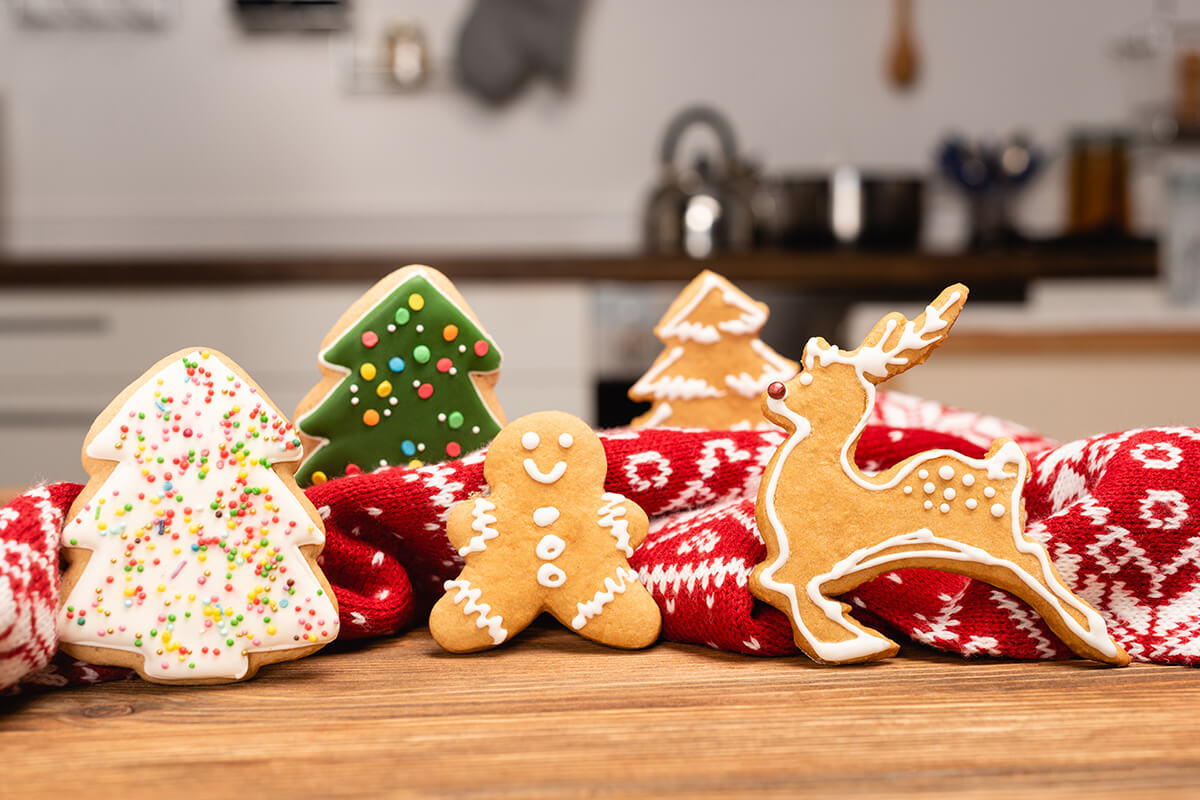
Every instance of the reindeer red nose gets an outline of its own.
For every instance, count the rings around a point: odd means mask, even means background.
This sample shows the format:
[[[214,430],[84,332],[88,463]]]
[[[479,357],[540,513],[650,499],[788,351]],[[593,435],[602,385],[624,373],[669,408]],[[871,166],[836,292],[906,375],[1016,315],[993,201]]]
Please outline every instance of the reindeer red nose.
[[[767,393],[770,398],[778,400],[783,398],[787,393],[786,387],[782,382],[776,381],[770,384],[767,388]]]

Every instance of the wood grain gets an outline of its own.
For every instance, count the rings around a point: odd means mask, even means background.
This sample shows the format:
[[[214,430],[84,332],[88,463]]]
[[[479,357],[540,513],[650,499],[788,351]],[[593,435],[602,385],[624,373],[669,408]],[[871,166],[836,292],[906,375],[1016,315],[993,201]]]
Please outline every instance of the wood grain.
[[[135,680],[6,699],[0,719],[0,748],[6,765],[0,793],[23,797],[85,788],[89,797],[128,795],[130,789],[154,790],[159,796],[240,794],[323,796],[450,795],[461,797],[838,795],[843,797],[964,796],[1142,796],[1200,791],[1200,671],[1139,665],[1117,670],[1083,662],[966,661],[914,648],[875,666],[829,668],[798,658],[758,659],[668,643],[638,653],[607,649],[540,622],[502,649],[469,656],[445,655],[423,630],[361,646],[335,644],[317,656],[264,669],[252,683],[219,687],[162,687]]]

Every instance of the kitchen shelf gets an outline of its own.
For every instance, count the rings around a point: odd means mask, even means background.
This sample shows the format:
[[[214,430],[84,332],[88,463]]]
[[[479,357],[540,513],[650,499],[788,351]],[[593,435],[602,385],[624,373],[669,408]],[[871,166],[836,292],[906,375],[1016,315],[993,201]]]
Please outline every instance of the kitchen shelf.
[[[759,281],[786,284],[798,290],[839,293],[849,291],[875,295],[924,293],[953,281],[964,281],[977,293],[990,294],[1020,292],[1029,281],[1038,278],[1153,277],[1156,273],[1156,248],[1146,243],[1105,247],[1032,246],[984,253],[940,254],[904,252],[817,251],[799,252],[771,251],[715,257],[707,260],[622,254],[576,255],[439,255],[400,253],[391,256],[313,255],[282,257],[171,257],[88,260],[57,258],[0,260],[0,287],[49,286],[179,285],[297,281],[313,282],[372,281],[407,263],[428,263],[456,280],[612,280],[619,281],[688,280],[701,268],[712,268],[739,282]]]

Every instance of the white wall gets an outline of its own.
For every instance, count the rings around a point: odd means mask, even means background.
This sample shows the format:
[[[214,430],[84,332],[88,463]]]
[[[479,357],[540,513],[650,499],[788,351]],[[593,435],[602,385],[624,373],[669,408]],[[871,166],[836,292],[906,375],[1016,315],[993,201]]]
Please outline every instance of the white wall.
[[[1041,142],[1058,143],[1074,123],[1116,123],[1128,107],[1110,50],[1115,38],[1149,16],[1151,0],[975,0],[919,0],[917,29],[924,70],[916,92],[897,95],[883,81],[883,56],[891,24],[891,4],[876,0],[797,2],[781,0],[593,0],[584,13],[575,84],[567,95],[541,85],[501,112],[488,111],[443,80],[417,96],[349,94],[344,66],[352,35],[247,37],[234,26],[226,0],[178,0],[178,18],[163,33],[34,31],[17,27],[9,4],[0,7],[0,101],[7,107],[7,151],[0,173],[9,188],[7,250],[17,254],[346,249],[354,250],[531,248],[614,249],[635,246],[660,131],[674,109],[696,100],[711,102],[731,115],[747,149],[772,169],[825,166],[844,161],[877,166],[927,166],[936,140],[949,129],[996,135],[1023,125]],[[425,26],[439,62],[448,61],[466,2],[458,0],[356,0],[355,37],[373,47],[388,20],[411,16]],[[1036,231],[1053,231],[1061,218],[1061,170],[1053,169],[1027,198],[1019,217]]]

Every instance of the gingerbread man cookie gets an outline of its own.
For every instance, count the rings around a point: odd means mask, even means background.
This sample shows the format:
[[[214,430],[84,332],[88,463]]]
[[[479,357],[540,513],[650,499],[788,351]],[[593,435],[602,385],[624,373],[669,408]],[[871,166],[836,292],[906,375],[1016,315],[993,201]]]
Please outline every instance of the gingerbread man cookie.
[[[758,495],[756,518],[767,554],[749,578],[752,594],[790,616],[796,645],[822,663],[854,663],[892,656],[899,645],[858,622],[836,597],[884,573],[907,567],[929,568],[968,576],[1009,592],[1033,608],[1065,644],[1082,657],[1119,665],[1129,663],[1129,655],[1112,639],[1100,614],[1066,586],[1042,544],[1026,534],[1022,491],[1029,473],[1028,460],[1012,439],[997,439],[983,458],[972,458],[950,450],[926,450],[878,474],[863,473],[855,463],[854,450],[874,407],[875,385],[922,362],[944,341],[967,297],[967,287],[957,284],[948,288],[911,322],[896,312],[882,318],[858,349],[846,352],[817,337],[809,341],[804,352],[804,371],[791,381],[771,383],[763,399],[763,414],[789,434],[767,466]]]
[[[607,460],[601,441],[585,423],[572,415],[554,411],[527,415],[506,426],[492,442],[483,470],[490,491],[455,505],[447,521],[447,536],[467,564],[457,578],[445,582],[446,593],[436,604],[429,619],[433,638],[451,652],[474,652],[499,645],[525,628],[544,610],[573,631],[603,644],[630,649],[648,646],[657,639],[661,626],[660,610],[627,561],[648,533],[648,518],[639,506],[619,494],[604,492]]]

